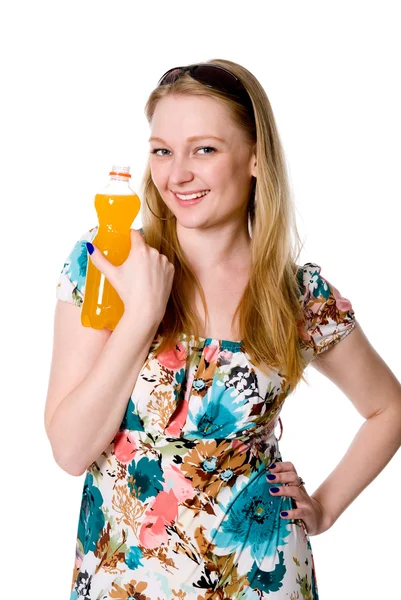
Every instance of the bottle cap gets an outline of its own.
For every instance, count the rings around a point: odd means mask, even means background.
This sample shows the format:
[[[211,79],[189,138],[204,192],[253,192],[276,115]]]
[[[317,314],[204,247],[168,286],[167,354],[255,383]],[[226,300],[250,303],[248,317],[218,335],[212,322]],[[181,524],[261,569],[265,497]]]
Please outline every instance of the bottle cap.
[[[130,168],[129,166],[125,166],[113,165],[112,169],[109,175],[116,177],[132,178],[131,177],[130,172]]]

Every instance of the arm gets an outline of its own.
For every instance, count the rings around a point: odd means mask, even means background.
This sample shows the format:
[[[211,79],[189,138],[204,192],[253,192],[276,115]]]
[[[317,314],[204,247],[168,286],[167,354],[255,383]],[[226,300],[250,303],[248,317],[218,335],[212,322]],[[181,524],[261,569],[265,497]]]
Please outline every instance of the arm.
[[[58,300],[56,305],[53,354],[45,414],[45,427],[56,461],[61,468],[73,475],[81,475],[92,462],[100,455],[113,439],[119,428],[135,383],[146,358],[158,327],[157,323],[138,305],[137,311],[126,311],[112,333],[107,330],[98,331],[81,326],[81,312],[79,308]]]
[[[333,471],[311,496],[322,505],[328,529],[353,501],[380,473],[398,450],[401,444],[401,385],[390,369],[373,348],[364,334],[357,321],[354,331],[338,344],[318,356],[310,364],[334,383],[344,392],[358,411],[366,420],[361,426],[343,458]]]

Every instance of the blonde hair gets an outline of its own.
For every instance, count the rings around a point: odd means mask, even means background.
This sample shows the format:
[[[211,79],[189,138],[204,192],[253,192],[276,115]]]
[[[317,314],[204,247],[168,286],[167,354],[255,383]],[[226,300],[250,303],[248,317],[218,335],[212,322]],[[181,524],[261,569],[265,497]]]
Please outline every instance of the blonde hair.
[[[300,295],[297,260],[302,247],[296,225],[294,204],[291,197],[284,155],[271,106],[265,91],[254,75],[242,66],[229,60],[215,59],[208,62],[225,67],[240,79],[252,99],[255,120],[242,105],[216,89],[207,87],[195,80],[187,73],[172,84],[160,86],[152,91],[145,106],[145,114],[150,124],[158,101],[171,94],[205,96],[217,99],[226,107],[234,123],[243,130],[251,148],[256,144],[257,166],[257,177],[248,202],[248,225],[251,236],[251,275],[233,319],[238,315],[243,350],[247,352],[252,362],[266,374],[272,369],[277,369],[287,382],[282,389],[294,389],[300,379],[306,381],[303,373],[305,366],[299,343],[299,327],[303,326],[303,310],[299,300]],[[175,265],[174,279],[165,314],[157,330],[162,339],[153,349],[156,354],[174,346],[180,333],[192,333],[199,344],[199,322],[192,310],[188,295],[182,294],[183,288],[191,292],[197,287],[207,316],[206,299],[200,283],[183,254],[176,233],[176,219],[161,197],[151,178],[150,162],[148,162],[142,184],[142,217],[145,242],[162,253]],[[161,220],[153,215],[146,204],[145,199],[155,214],[170,220]]]

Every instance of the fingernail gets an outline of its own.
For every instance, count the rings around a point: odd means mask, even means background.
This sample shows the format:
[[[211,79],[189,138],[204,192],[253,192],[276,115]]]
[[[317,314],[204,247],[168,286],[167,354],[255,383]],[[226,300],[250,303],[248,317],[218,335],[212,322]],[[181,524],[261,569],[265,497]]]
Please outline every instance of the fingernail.
[[[268,474],[267,477],[269,480],[275,480],[276,478],[277,477],[273,474]]]
[[[283,511],[279,514],[281,514],[281,516],[288,516],[288,512],[287,511]]]
[[[274,464],[270,466],[269,469],[273,469],[276,468],[276,464]]]
[[[87,249],[90,255],[94,252],[94,247],[91,242],[86,242]]]
[[[280,491],[281,490],[277,487],[273,487],[269,490],[273,493],[276,493]]]

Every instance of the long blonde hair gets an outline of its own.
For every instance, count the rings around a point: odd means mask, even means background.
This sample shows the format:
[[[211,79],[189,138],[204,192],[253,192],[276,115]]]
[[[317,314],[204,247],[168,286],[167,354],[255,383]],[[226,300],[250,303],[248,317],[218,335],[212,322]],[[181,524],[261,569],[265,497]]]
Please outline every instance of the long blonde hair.
[[[248,225],[251,237],[251,275],[233,319],[238,315],[242,343],[252,362],[266,374],[276,368],[286,381],[286,390],[293,389],[301,379],[306,381],[303,373],[305,366],[299,345],[299,327],[303,326],[303,311],[299,299],[300,295],[297,260],[302,247],[296,224],[294,203],[291,196],[283,150],[270,103],[265,91],[254,75],[241,65],[225,59],[214,59],[201,64],[213,63],[227,68],[241,80],[252,100],[255,118],[239,103],[218,90],[207,87],[195,80],[187,73],[172,84],[160,86],[152,91],[145,106],[146,117],[150,125],[157,103],[163,98],[171,94],[202,96],[216,98],[225,105],[236,125],[242,128],[251,147],[256,144],[257,166],[257,177],[248,201]],[[157,330],[162,340],[153,348],[156,354],[174,346],[181,332],[191,333],[199,344],[199,322],[191,307],[190,294],[183,294],[182,289],[190,291],[198,288],[206,317],[208,313],[205,296],[201,285],[185,257],[176,234],[176,219],[161,197],[151,178],[149,161],[142,182],[142,208],[143,232],[146,243],[163,253],[175,267],[174,279],[165,314]],[[163,221],[153,215],[145,201],[157,216],[171,219]]]

